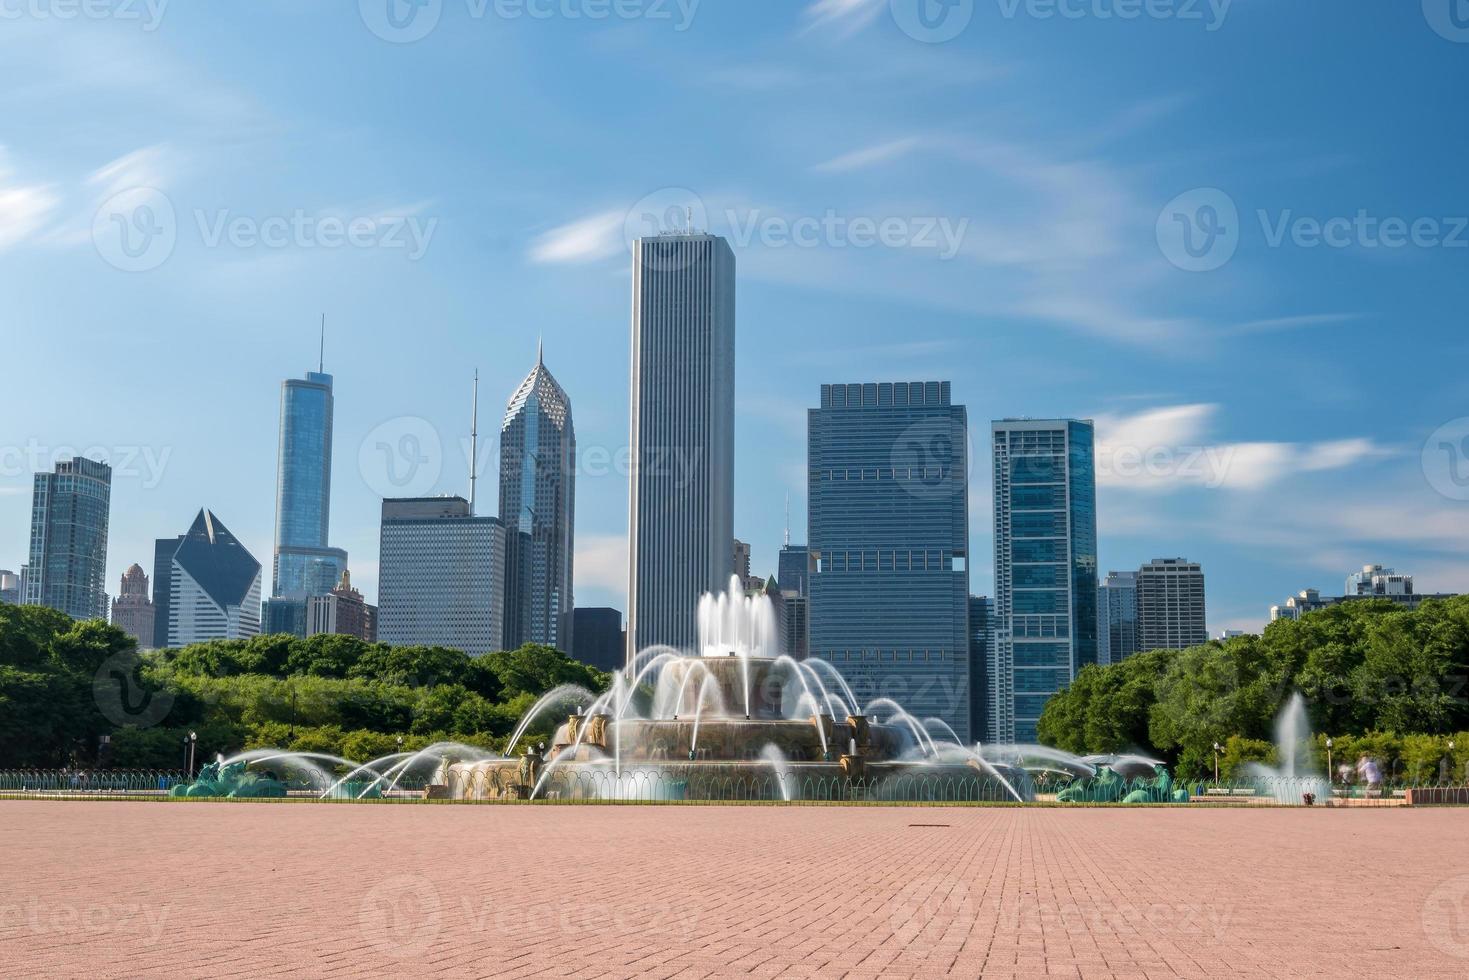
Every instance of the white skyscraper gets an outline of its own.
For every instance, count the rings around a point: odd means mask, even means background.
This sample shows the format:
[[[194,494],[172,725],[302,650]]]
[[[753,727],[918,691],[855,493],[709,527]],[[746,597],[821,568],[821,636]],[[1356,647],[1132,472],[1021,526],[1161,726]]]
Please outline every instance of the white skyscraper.
[[[188,533],[178,539],[172,555],[167,585],[169,589],[167,647],[176,648],[216,639],[245,639],[259,634],[261,621],[261,565],[212,512],[201,509]]]
[[[726,587],[732,565],[735,295],[735,258],[727,241],[714,235],[692,233],[643,238],[634,242],[631,379],[631,450],[627,643],[629,653],[656,643],[691,649],[696,641],[696,606],[701,593]]]

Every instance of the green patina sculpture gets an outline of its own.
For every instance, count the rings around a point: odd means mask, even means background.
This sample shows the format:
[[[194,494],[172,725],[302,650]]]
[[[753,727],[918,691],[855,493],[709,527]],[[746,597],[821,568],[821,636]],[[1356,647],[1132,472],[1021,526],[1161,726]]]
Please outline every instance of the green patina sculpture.
[[[1189,798],[1187,789],[1174,789],[1171,776],[1164,766],[1155,766],[1153,779],[1140,779],[1129,782],[1116,772],[1104,766],[1091,778],[1077,780],[1057,795],[1057,801],[1068,803],[1187,803]]]
[[[204,765],[193,783],[176,785],[171,791],[170,796],[193,798],[284,798],[287,794],[285,784],[270,774],[250,772],[246,762],[236,762],[225,765],[215,762]]]

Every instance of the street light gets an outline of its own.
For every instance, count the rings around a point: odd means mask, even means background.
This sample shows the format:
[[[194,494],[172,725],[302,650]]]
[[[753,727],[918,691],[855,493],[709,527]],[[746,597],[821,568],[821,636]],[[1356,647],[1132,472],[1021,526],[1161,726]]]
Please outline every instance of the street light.
[[[188,769],[191,780],[194,775],[194,769],[196,745],[198,736],[196,731],[190,730],[188,737],[188,743],[189,747],[188,758]]]
[[[397,750],[398,754],[402,754],[403,749],[403,745],[404,739],[402,735],[398,735],[396,739]]]
[[[1334,770],[1333,767],[1332,752],[1334,743],[1332,738],[1328,736],[1325,741],[1325,745],[1328,753],[1328,782],[1332,782]]]
[[[1214,761],[1214,780],[1216,787],[1219,783],[1219,756],[1223,748],[1217,741],[1213,743]]]

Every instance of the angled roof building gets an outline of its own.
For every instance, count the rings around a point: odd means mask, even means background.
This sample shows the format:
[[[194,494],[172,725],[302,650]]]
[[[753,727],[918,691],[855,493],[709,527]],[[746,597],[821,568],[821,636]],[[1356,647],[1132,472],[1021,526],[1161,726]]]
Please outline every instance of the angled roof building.
[[[261,565],[236,537],[209,510],[201,510],[188,532],[179,539],[170,563],[168,621],[168,646],[174,648],[214,639],[243,639],[260,633],[261,591]]]

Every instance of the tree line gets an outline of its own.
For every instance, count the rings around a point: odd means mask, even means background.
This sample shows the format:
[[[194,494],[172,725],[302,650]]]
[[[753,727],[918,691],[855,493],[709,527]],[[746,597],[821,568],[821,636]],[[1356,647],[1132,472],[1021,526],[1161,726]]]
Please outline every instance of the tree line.
[[[1359,754],[1373,754],[1390,771],[1404,777],[1451,772],[1462,780],[1469,754],[1469,598],[1429,600],[1411,611],[1386,599],[1353,601],[1269,625],[1260,636],[1242,636],[1184,649],[1143,652],[1114,665],[1084,667],[1069,688],[1049,699],[1038,725],[1039,738],[1048,745],[1082,754],[1140,751],[1166,759],[1185,779],[1212,775],[1216,743],[1221,745],[1221,777],[1251,761],[1273,761],[1273,728],[1276,715],[1294,692],[1303,694],[1323,770],[1327,736],[1333,738],[1334,762],[1355,762]]]
[[[543,693],[561,684],[578,684],[594,692],[605,690],[610,676],[540,644],[474,658],[444,647],[395,647],[334,634],[300,638],[276,634],[235,641],[216,640],[172,650],[138,652],[132,638],[102,621],[77,621],[45,607],[0,604],[0,768],[79,766],[181,768],[184,740],[194,732],[198,759],[256,748],[324,752],[363,762],[398,750],[398,738],[406,751],[449,739],[498,751],[523,714]],[[545,739],[562,719],[549,712],[532,736]]]

